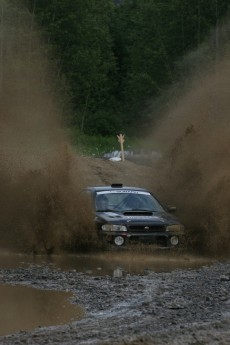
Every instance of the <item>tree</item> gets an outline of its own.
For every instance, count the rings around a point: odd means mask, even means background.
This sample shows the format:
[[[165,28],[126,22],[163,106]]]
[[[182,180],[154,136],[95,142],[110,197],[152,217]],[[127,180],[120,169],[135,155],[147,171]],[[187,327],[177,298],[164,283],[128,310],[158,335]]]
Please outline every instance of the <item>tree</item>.
[[[113,77],[116,73],[116,66],[112,48],[112,39],[109,26],[113,9],[113,2],[106,0],[78,0],[74,1],[70,0],[52,0],[48,2],[43,0],[39,1],[32,0],[31,5],[35,4],[35,10],[39,23],[45,30],[45,35],[47,43],[51,45],[59,66],[60,73],[64,75],[70,87],[68,93],[74,107],[75,115],[70,124],[79,126],[82,131],[86,131],[90,121],[92,121],[93,114],[98,113],[101,109],[111,111],[111,107],[114,84],[113,83]]]
[[[82,131],[91,134],[97,133],[110,134],[117,130],[127,131],[147,122],[146,114],[142,111],[147,101],[159,97],[164,93],[164,89],[174,83],[178,74],[177,69],[178,63],[186,53],[198,47],[208,35],[211,29],[216,27],[229,9],[229,0],[122,0],[118,1],[106,0],[39,0],[24,0],[27,4],[44,31],[44,36],[54,56],[53,61],[55,65],[58,60],[58,68],[62,93],[67,94],[73,109],[73,115],[69,121],[70,125],[78,126]],[[218,29],[216,29],[216,45],[218,45]]]
[[[146,119],[143,110],[146,100],[158,97],[163,93],[165,88],[175,81],[177,74],[175,63],[185,54],[189,51],[198,47],[201,42],[205,39],[209,32],[226,13],[229,7],[228,1],[209,0],[197,0],[192,2],[188,0],[124,0],[121,5],[117,8],[117,18],[115,20],[116,25],[113,34],[115,38],[116,46],[115,54],[119,63],[120,79],[120,91],[119,95],[123,101],[123,106],[127,115],[127,123],[144,123]]]

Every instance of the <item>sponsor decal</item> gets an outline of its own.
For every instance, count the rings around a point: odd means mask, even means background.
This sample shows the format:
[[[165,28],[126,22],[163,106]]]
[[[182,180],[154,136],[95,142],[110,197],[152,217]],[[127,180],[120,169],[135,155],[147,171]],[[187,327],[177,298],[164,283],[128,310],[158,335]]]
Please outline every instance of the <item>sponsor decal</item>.
[[[96,193],[97,195],[110,194],[137,194],[146,195],[150,195],[150,193],[148,192],[143,191],[127,190],[110,190],[106,191],[101,191]]]

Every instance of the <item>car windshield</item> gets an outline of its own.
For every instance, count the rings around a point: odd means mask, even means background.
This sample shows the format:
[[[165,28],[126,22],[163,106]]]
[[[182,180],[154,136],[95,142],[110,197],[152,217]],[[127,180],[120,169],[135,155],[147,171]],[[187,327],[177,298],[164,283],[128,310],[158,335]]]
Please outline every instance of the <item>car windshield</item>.
[[[121,190],[117,189],[115,190],[101,191],[96,193],[96,197],[95,201],[96,203],[96,211],[111,211],[115,212],[136,211],[160,212],[164,211],[163,207],[159,203],[149,192],[145,191],[127,190],[123,189]]]

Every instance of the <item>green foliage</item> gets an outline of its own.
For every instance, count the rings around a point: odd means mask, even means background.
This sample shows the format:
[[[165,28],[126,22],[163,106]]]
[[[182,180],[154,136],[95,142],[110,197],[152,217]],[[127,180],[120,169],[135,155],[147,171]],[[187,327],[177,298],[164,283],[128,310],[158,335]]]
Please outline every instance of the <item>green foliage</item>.
[[[83,134],[76,128],[71,127],[68,131],[69,137],[73,146],[76,150],[76,151],[82,155],[91,156],[102,157],[106,153],[114,151],[120,150],[120,145],[117,138],[116,134],[112,136],[90,135]],[[142,146],[142,143],[138,139],[133,137],[125,136],[124,148],[126,150],[134,149],[147,148]],[[118,131],[117,134],[121,134]]]
[[[102,109],[109,109],[113,95],[113,86],[114,84],[112,76],[116,74],[115,58],[112,51],[112,38],[110,34],[109,27],[111,12],[113,8],[113,2],[106,0],[79,0],[75,1],[69,0],[50,0],[49,2],[45,1],[40,1],[35,3],[35,11],[39,23],[44,29],[44,36],[47,42],[52,45],[53,52],[55,57],[58,61],[60,72],[65,75],[66,80],[70,86],[70,90],[67,90],[69,98],[73,105],[74,111],[79,115],[74,119],[72,119],[72,123],[78,125],[85,132],[85,127],[89,114],[96,113]]]
[[[117,141],[116,136],[110,137],[112,136],[105,136],[107,137],[99,136],[95,136],[82,134],[77,130],[72,129],[70,134],[71,138],[71,141],[73,145],[80,154],[101,157],[104,153],[113,151],[115,150],[119,150],[119,144]]]
[[[60,88],[68,101],[62,104],[68,125],[77,126],[81,132],[90,135],[110,135],[118,131],[129,133],[135,132],[136,128],[147,127],[149,119],[144,110],[147,100],[161,97],[164,89],[174,83],[180,73],[177,68],[185,55],[198,47],[204,42],[210,31],[218,26],[230,12],[229,0],[125,0],[117,2],[109,0],[20,0],[26,4],[43,30],[43,36],[53,54],[53,63],[57,65]],[[68,104],[71,104],[72,111],[70,116]],[[216,49],[218,49],[218,39],[216,35]],[[181,72],[186,73],[185,68]]]

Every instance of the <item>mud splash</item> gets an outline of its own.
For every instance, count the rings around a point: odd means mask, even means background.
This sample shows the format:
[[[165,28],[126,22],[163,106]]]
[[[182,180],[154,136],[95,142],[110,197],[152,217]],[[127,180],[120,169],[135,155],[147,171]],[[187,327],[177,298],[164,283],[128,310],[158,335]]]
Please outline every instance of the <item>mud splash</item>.
[[[60,109],[60,95],[55,92],[55,71],[50,68],[46,54],[47,49],[39,38],[38,32],[34,22],[34,18],[16,2],[9,2],[1,0],[2,19],[0,24],[1,42],[0,65],[0,201],[1,208],[0,217],[1,247],[33,252],[42,251],[52,253],[54,249],[87,246],[94,240],[86,224],[86,206],[79,202],[79,188],[82,178],[79,171],[77,158],[73,155],[62,125]]]
[[[85,185],[83,176],[80,169],[80,160],[72,151],[62,125],[60,107],[61,96],[55,92],[55,72],[49,65],[45,47],[39,37],[32,15],[18,5],[16,0],[11,2],[0,0],[2,15],[0,26],[1,43],[0,48],[0,201],[1,208],[0,217],[0,227],[1,244],[3,248],[35,253],[45,252],[49,254],[60,250],[95,249],[98,245],[89,214],[89,205],[83,201],[80,192],[81,186]],[[230,235],[230,186],[229,167],[230,163],[229,152],[229,109],[230,63],[228,46],[219,44],[218,48],[221,53],[215,55],[214,62],[207,67],[202,66],[202,72],[197,73],[197,77],[186,80],[184,91],[178,92],[169,105],[168,110],[152,136],[161,148],[163,158],[159,166],[153,168],[153,181],[152,190],[157,191],[161,200],[173,202],[178,206],[179,213],[187,228],[189,243],[200,250],[215,253],[227,252]],[[229,36],[229,30],[225,30],[225,37]]]
[[[154,140],[160,144],[164,158],[158,166],[154,168],[155,182],[153,187],[165,202],[172,201],[178,206],[180,216],[186,225],[189,243],[200,252],[205,251],[214,254],[228,254],[229,250],[230,230],[230,157],[229,153],[230,141],[230,118],[229,114],[230,104],[229,92],[230,86],[230,56],[229,49],[227,45],[221,48],[222,57],[215,58],[211,64],[207,67],[202,66],[196,76],[185,81],[186,91],[181,92],[171,101],[169,109],[153,134]],[[229,33],[229,29],[225,34]]]

